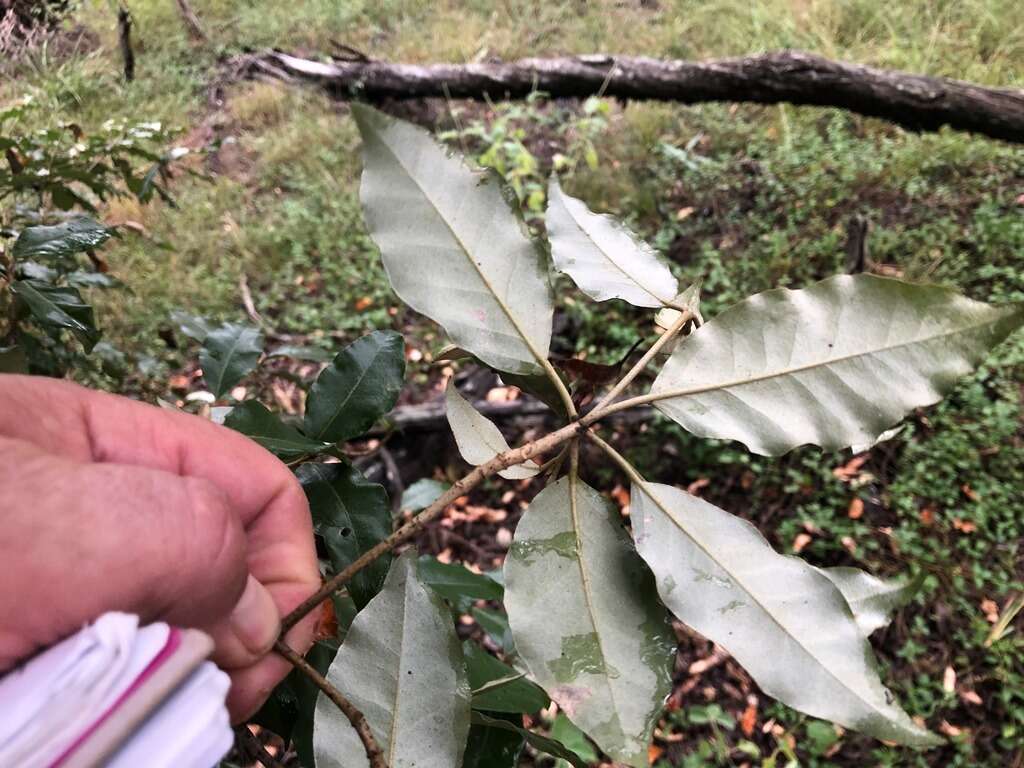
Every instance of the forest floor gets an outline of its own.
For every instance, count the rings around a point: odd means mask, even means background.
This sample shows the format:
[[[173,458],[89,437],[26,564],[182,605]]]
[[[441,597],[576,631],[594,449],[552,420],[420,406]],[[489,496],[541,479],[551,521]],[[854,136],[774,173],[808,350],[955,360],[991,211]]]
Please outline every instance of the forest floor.
[[[124,376],[88,375],[89,383],[153,400],[157,396],[195,409],[187,394],[203,389],[192,345],[173,328],[171,310],[244,322],[247,294],[271,335],[332,350],[375,327],[406,333],[411,377],[402,403],[429,401],[450,371],[432,361],[445,338],[397,302],[365,230],[358,202],[359,140],[346,108],[315,92],[266,83],[237,83],[212,91],[220,61],[236,52],[268,46],[317,55],[343,43],[376,58],[427,62],[602,52],[690,58],[745,54],[790,47],[885,67],[1024,88],[1024,18],[1017,0],[765,0],[545,2],[310,1],[289,3],[194,0],[211,42],[191,43],[171,1],[131,0],[137,61],[136,81],[122,83],[113,14],[103,2],[80,8],[65,42],[36,50],[0,88],[0,105],[30,95],[33,106],[11,129],[26,130],[73,122],[89,133],[108,120],[159,121],[180,131],[178,143],[203,151],[202,180],[181,174],[170,183],[177,206],[114,199],[102,212],[106,223],[139,225],[105,252],[113,271],[130,289],[94,296],[104,336],[137,363]],[[888,746],[798,714],[765,697],[738,666],[704,640],[681,631],[677,684],[651,754],[660,768],[719,766],[1004,766],[1024,766],[1024,632],[988,642],[1002,610],[1024,587],[1024,418],[1024,334],[1016,334],[940,405],[915,413],[896,437],[859,456],[804,447],[776,460],[750,455],[737,444],[697,438],[658,418],[616,435],[616,442],[651,479],[683,486],[756,523],[776,547],[822,565],[856,565],[882,575],[927,573],[924,589],[874,640],[885,679],[907,710],[950,738],[949,746],[924,753]],[[753,292],[776,286],[799,287],[844,269],[844,246],[852,217],[869,220],[868,249],[875,271],[955,286],[972,297],[997,302],[1024,300],[1024,149],[951,131],[921,136],[837,110],[789,107],[550,102],[540,99],[512,105],[428,104],[449,141],[492,163],[518,184],[527,216],[543,207],[536,194],[554,162],[562,163],[564,187],[594,208],[622,216],[665,255],[682,283],[702,278],[706,317]],[[488,569],[499,566],[516,520],[534,487],[486,484],[421,538],[422,550]],[[615,361],[652,327],[648,315],[617,302],[589,305],[562,298],[552,352],[602,362]],[[424,476],[451,480],[462,471],[445,433],[434,430],[391,436],[386,445],[399,464],[403,487]],[[316,367],[278,361],[244,385],[279,410],[301,409],[300,380],[314,376]],[[476,382],[480,399],[515,399],[516,392],[484,379]],[[589,478],[623,503],[622,479],[611,471]],[[519,419],[511,429],[537,428]]]

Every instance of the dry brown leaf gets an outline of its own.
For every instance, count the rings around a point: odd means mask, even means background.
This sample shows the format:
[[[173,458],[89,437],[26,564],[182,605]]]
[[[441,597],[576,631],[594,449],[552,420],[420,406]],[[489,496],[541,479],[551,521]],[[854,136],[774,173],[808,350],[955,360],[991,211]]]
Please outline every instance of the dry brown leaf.
[[[957,737],[964,733],[964,729],[953,725],[944,720],[939,725],[938,730],[945,735],[951,738]]]
[[[980,498],[978,492],[972,489],[969,484],[965,483],[960,487],[965,496],[971,500],[977,502]]]
[[[806,533],[802,533],[795,536],[792,546],[792,551],[795,553],[801,553],[806,546],[812,542],[812,537]]]
[[[994,624],[999,620],[999,608],[997,603],[990,599],[983,599],[980,605],[982,611],[987,621]]]
[[[849,482],[855,478],[860,474],[860,469],[867,461],[871,457],[867,452],[854,457],[840,467],[833,469],[833,475],[837,478],[845,482]]]
[[[934,524],[935,519],[936,507],[933,505],[927,505],[921,509],[919,513],[919,518],[922,524],[926,526],[930,526]]]
[[[694,481],[687,486],[687,492],[692,495],[699,496],[701,491],[710,484],[710,478],[703,477]]]
[[[332,600],[325,600],[320,606],[314,629],[314,641],[321,641],[336,638],[338,634],[339,627]]]
[[[748,738],[752,737],[756,724],[758,709],[758,701],[756,697],[752,695],[748,697],[748,703],[740,719],[740,727],[743,734]]]
[[[373,303],[372,298],[364,296],[365,297],[361,297],[354,302],[354,309],[358,312],[362,312],[369,308]]]
[[[966,703],[978,706],[983,706],[983,701],[976,691],[970,690],[962,690],[959,694],[961,699]]]
[[[862,517],[864,510],[864,503],[860,498],[856,497],[850,501],[847,514],[849,518],[855,520],[859,519]]]
[[[966,534],[971,534],[977,530],[977,525],[973,522],[969,521],[965,521],[959,518],[954,518],[952,522],[955,529]]]
[[[664,754],[665,750],[660,746],[652,743],[648,748],[648,759],[649,765],[654,765]]]

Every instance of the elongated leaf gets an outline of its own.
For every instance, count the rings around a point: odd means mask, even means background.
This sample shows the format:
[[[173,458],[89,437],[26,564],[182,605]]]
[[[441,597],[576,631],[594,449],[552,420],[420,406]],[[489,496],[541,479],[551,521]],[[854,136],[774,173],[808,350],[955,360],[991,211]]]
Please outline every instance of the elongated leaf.
[[[559,712],[551,727],[551,737],[557,740],[565,747],[587,764],[590,765],[598,762],[600,757],[593,744],[583,732],[567,718],[564,712]],[[556,763],[556,768],[566,768],[569,764],[565,759],[558,759]]]
[[[853,613],[856,622],[865,636],[887,625],[891,619],[891,613],[908,602],[920,588],[923,582],[923,575],[913,580],[883,580],[857,568],[847,567],[821,568],[822,573],[839,589]]]
[[[368,481],[356,468],[344,463],[320,464],[309,463],[298,466],[296,473],[308,499],[316,533],[323,538],[334,572],[340,571],[391,533],[391,509],[383,486]],[[385,555],[355,575],[349,585],[349,592],[360,609],[378,592],[386,577],[391,559],[390,555]]]
[[[473,711],[471,717],[473,724],[504,730],[520,734],[532,747],[553,757],[565,760],[576,768],[588,768],[586,763],[582,760],[572,751],[568,749],[557,740],[535,733],[504,719],[491,717],[478,711]]]
[[[470,692],[462,651],[448,610],[440,598],[418,580],[415,554],[409,551],[395,561],[383,589],[356,618],[326,677],[362,712],[384,754],[386,764],[395,768],[459,768],[470,726]],[[317,768],[357,768],[369,766],[363,747],[349,721],[325,695],[321,695],[316,706],[314,741]]]
[[[516,730],[506,730],[473,723],[470,729],[467,746],[463,762],[462,768],[516,768],[519,764],[519,758],[526,741],[525,736]],[[515,728],[521,718],[509,715],[502,718]]]
[[[549,706],[550,701],[544,691],[511,667],[492,656],[472,641],[463,642],[463,650],[466,661],[469,681],[473,693],[472,704],[474,709],[497,712],[532,714]]]
[[[305,432],[316,439],[334,442],[341,442],[362,434],[393,408],[402,388],[405,370],[404,341],[401,335],[390,331],[377,331],[360,338],[341,351],[329,366],[323,370],[310,390],[305,417]]]
[[[475,600],[502,600],[504,592],[503,586],[487,575],[475,573],[461,564],[443,563],[428,554],[420,557],[419,572],[421,580],[462,611],[467,611]]]
[[[552,177],[549,187],[546,223],[553,261],[557,269],[569,275],[583,292],[596,301],[618,298],[640,307],[658,307],[672,303],[678,292],[678,284],[668,267],[660,261],[655,251],[612,217],[593,213],[581,201],[563,193],[556,178]]]
[[[78,290],[74,288],[55,286],[32,280],[19,280],[10,284],[10,289],[27,307],[32,317],[39,325],[49,329],[68,329],[80,341],[87,352],[91,351],[101,336],[95,325],[94,315],[92,306],[83,300]]]
[[[945,289],[862,274],[836,276],[802,290],[773,289],[741,302],[698,329],[674,352],[652,386],[660,410],[687,429],[701,436],[740,440],[758,454],[777,455],[809,442],[830,449],[870,443],[914,408],[935,403],[994,346],[1024,322],[1024,305],[989,306]]]
[[[656,599],[650,574],[632,548],[614,506],[579,479],[569,475],[543,490],[533,501],[519,523],[505,566],[505,603],[518,652],[534,679],[572,720],[616,760],[634,766],[647,766],[648,744],[665,696],[670,690],[675,647],[666,612]]]
[[[505,614],[500,612],[474,606],[470,608],[470,613],[479,626],[498,644],[506,655],[514,655],[514,640]]]
[[[363,138],[364,171],[361,184],[361,197],[370,234],[381,251],[384,265],[395,292],[411,307],[442,325],[455,343],[497,369],[517,373],[539,372],[549,351],[553,309],[547,270],[502,193],[496,175],[475,172],[447,152],[422,130],[356,104],[351,108]]]
[[[77,253],[97,248],[109,239],[111,235],[110,230],[89,217],[80,216],[54,226],[33,226],[22,230],[13,247],[12,254],[16,260],[32,259],[41,260],[62,260]]]
[[[638,550],[655,574],[660,597],[679,619],[729,651],[743,665],[765,692],[795,709],[880,738],[920,747],[937,745],[943,741],[915,724],[894,701],[892,694],[880,683],[871,648],[840,591],[822,572],[798,559],[777,554],[751,524],[681,490],[662,484],[634,483],[631,501],[632,518]]]
[[[468,463],[478,466],[509,450],[509,445],[496,425],[473,408],[461,395],[452,381],[446,391],[446,414],[460,453]],[[529,460],[522,464],[501,470],[498,474],[507,479],[521,479],[535,476],[540,469],[535,462]]]
[[[451,484],[428,478],[421,478],[405,489],[401,499],[400,508],[407,511],[418,511],[427,507],[435,501],[448,490]]]
[[[249,437],[279,457],[286,460],[319,453],[331,445],[319,441],[311,440],[294,428],[284,423],[257,400],[248,400],[230,410],[224,420],[225,425]]]
[[[314,362],[327,362],[333,359],[333,355],[331,353],[318,347],[298,345],[290,345],[286,344],[278,347],[268,353],[268,357],[289,357],[298,360]]]
[[[202,343],[210,333],[214,330],[214,326],[207,320],[200,316],[190,314],[180,310],[172,310],[170,313],[170,318],[172,322],[183,334],[196,341]]]
[[[259,330],[253,327],[232,323],[226,323],[208,332],[204,340],[200,353],[200,363],[206,383],[217,397],[222,396],[236,384],[256,366],[263,348],[263,337]]]

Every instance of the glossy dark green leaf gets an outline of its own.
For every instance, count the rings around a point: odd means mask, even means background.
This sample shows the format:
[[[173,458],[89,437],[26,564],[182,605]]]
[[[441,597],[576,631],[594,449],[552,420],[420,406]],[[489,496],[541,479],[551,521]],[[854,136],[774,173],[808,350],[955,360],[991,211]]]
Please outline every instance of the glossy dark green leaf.
[[[514,642],[507,616],[502,612],[474,606],[470,608],[470,613],[479,626],[500,646],[506,655],[514,653]]]
[[[554,721],[551,728],[551,736],[563,744],[568,749],[588,764],[598,763],[600,757],[599,753],[585,733],[569,720],[563,712],[559,712]],[[567,762],[559,759],[556,763],[556,768],[566,768]]]
[[[298,466],[296,473],[308,499],[316,533],[323,538],[334,571],[338,572],[391,533],[391,511],[386,491],[381,485],[369,482],[356,468],[344,463],[319,464],[308,463]],[[349,584],[349,591],[358,606],[362,609],[379,590],[387,575],[391,559],[390,555],[385,555],[357,574]]]
[[[234,323],[226,323],[208,332],[200,352],[200,362],[205,380],[211,391],[218,397],[226,393],[246,375],[255,368],[263,349],[263,337],[259,330],[253,327]]]
[[[72,332],[84,346],[87,352],[91,351],[101,336],[96,327],[92,306],[83,300],[78,290],[68,287],[59,287],[32,280],[14,281],[10,287],[27,308],[33,319],[41,326],[52,329],[66,329]]]
[[[416,512],[427,507],[435,501],[449,488],[450,484],[427,478],[422,478],[406,488],[402,496],[400,507],[403,510]]]
[[[382,750],[385,763],[393,768],[458,768],[465,749],[470,723],[470,690],[461,649],[450,611],[438,596],[418,579],[416,555],[410,550],[395,560],[382,591],[357,615],[326,677],[365,715],[369,727]],[[314,744],[317,768],[365,768],[368,763],[362,743],[347,719],[326,696],[321,695],[316,706]]]
[[[471,717],[472,724],[500,729],[522,735],[532,747],[553,757],[565,760],[576,768],[588,768],[587,764],[574,752],[555,739],[543,736],[528,730],[507,720],[489,716],[481,712],[473,710]]]
[[[230,410],[224,420],[225,425],[249,437],[280,458],[286,460],[319,453],[330,445],[307,438],[296,429],[284,423],[257,400],[248,400]]]
[[[71,286],[79,288],[118,288],[124,286],[123,282],[116,278],[108,274],[100,272],[92,272],[81,270],[77,270],[67,275],[67,281]]]
[[[490,727],[484,725],[474,724],[470,729],[465,755],[463,761],[462,768],[517,768],[519,759],[526,742],[525,736],[517,731]],[[515,716],[507,716],[506,721],[516,725],[516,720],[511,719]]]
[[[305,432],[313,438],[333,442],[341,442],[365,433],[377,420],[389,412],[395,405],[403,384],[405,367],[404,341],[401,335],[390,331],[377,331],[357,340],[340,352],[322,372],[310,390],[305,417]]]
[[[39,260],[62,259],[80,252],[97,248],[112,236],[110,230],[89,217],[80,216],[54,226],[40,226],[28,227],[21,232],[12,249],[12,254],[15,260],[32,259]]]
[[[510,374],[506,372],[499,372],[504,383],[516,387],[544,403],[556,413],[565,416],[565,407],[558,390],[550,378],[546,375],[534,374]],[[556,368],[556,374],[563,378]]]
[[[496,658],[472,641],[466,640],[463,644],[470,686],[473,691],[472,706],[476,709],[493,712],[531,714],[550,706],[550,700],[540,687],[526,679],[524,675]]]
[[[488,576],[472,572],[463,565],[443,563],[431,556],[425,555],[420,558],[420,578],[436,592],[461,610],[467,610],[474,600],[501,600],[504,593],[503,587]]]

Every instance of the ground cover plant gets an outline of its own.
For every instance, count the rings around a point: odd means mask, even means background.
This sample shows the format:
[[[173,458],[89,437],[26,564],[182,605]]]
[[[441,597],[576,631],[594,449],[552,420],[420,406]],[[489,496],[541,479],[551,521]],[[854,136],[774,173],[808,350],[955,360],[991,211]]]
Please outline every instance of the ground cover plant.
[[[372,243],[362,227],[357,194],[359,136],[341,110],[318,96],[263,84],[230,87],[221,106],[211,108],[206,88],[217,52],[267,44],[327,51],[335,38],[386,59],[449,60],[603,50],[697,57],[747,53],[793,45],[852,60],[1013,86],[1021,73],[1021,34],[1012,3],[771,4],[599,4],[572,10],[553,4],[512,3],[505,17],[473,4],[342,6],[195,3],[214,44],[193,48],[169,3],[132,2],[140,72],[132,87],[122,84],[112,16],[97,4],[75,16],[96,41],[61,56],[40,57],[38,67],[0,84],[5,102],[31,92],[44,108],[18,120],[28,130],[47,126],[55,114],[92,134],[106,119],[161,120],[190,134],[234,137],[205,164],[212,181],[175,180],[179,211],[120,197],[100,207],[103,223],[140,222],[148,234],[108,242],[103,255],[131,291],[104,292],[93,301],[107,340],[149,365],[118,380],[80,371],[73,374],[109,388],[198,408],[210,390],[193,361],[194,343],[170,319],[177,308],[238,324],[243,319],[238,280],[246,275],[271,353],[288,344],[315,348],[324,356],[371,328],[399,329],[408,339],[406,403],[432,397],[443,366],[427,365],[443,344],[435,328],[403,309],[391,293]],[[778,459],[753,455],[736,443],[695,437],[665,418],[605,435],[652,480],[688,487],[722,508],[753,520],[779,551],[796,551],[818,566],[858,566],[882,575],[924,577],[919,594],[872,638],[886,680],[905,707],[951,739],[946,748],[917,753],[865,739],[771,704],[738,668],[701,639],[685,635],[668,712],[656,730],[654,756],[665,766],[799,761],[806,765],[1013,765],[1022,744],[1021,643],[1013,628],[1013,597],[1020,589],[1018,500],[1024,492],[1019,460],[1022,344],[1019,335],[1006,342],[938,406],[914,413],[898,435],[863,454],[800,447]],[[978,300],[1002,303],[1024,299],[1023,232],[1019,203],[1024,164],[1019,149],[962,135],[917,136],[832,110],[711,106],[694,108],[612,104],[606,130],[594,139],[598,165],[579,164],[563,187],[594,210],[615,211],[663,255],[682,286],[704,277],[702,308],[709,318],[747,295],[782,285],[802,287],[843,270],[847,222],[856,213],[870,220],[868,270],[951,286]],[[648,314],[615,300],[594,305],[559,289],[553,349],[558,355],[614,364],[651,328]],[[502,529],[513,529],[525,489],[506,502],[501,486],[486,483],[470,495],[470,505],[509,514],[505,522],[459,522],[460,506],[417,538],[421,550],[490,570],[504,553]],[[239,383],[274,408],[293,389],[285,374],[313,381],[318,365],[273,356]],[[531,128],[523,142],[537,157],[537,179],[544,188],[556,133]],[[594,462],[590,485],[613,492],[622,476]],[[460,124],[490,123],[492,111],[469,109]],[[534,719],[539,726],[566,728],[562,713]],[[487,557],[448,535],[472,533]],[[433,477],[456,480],[455,469],[440,462]],[[402,436],[394,432],[383,442],[395,452]],[[364,441],[346,451],[352,457],[372,443]],[[172,244],[173,250],[154,250],[152,240]],[[487,620],[486,603],[469,610]],[[477,154],[474,135],[462,147]]]

